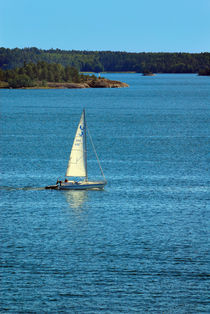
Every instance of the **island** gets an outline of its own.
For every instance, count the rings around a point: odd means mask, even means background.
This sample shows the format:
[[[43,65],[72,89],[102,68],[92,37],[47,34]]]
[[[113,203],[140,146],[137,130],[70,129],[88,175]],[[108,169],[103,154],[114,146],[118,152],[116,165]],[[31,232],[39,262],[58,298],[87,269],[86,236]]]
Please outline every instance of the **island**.
[[[148,70],[144,70],[146,71],[143,71],[142,75],[145,76],[152,76],[156,75],[152,72]]]
[[[0,69],[0,88],[21,89],[62,89],[66,88],[70,89],[87,88],[117,88],[128,87],[128,84],[119,81],[111,80],[93,74],[89,74],[79,73],[78,69],[74,67],[68,65],[65,67],[60,64],[52,63],[48,63],[40,60],[37,64],[33,63],[26,64],[26,62],[23,67],[8,70],[4,70]]]
[[[206,68],[204,69],[200,69],[198,73],[199,76],[210,76],[210,68]]]

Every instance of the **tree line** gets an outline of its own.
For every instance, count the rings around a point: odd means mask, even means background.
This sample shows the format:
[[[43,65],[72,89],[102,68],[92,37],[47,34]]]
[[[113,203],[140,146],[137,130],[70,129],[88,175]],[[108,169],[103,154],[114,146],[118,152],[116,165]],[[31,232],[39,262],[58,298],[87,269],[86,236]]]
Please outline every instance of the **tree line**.
[[[71,82],[78,83],[87,81],[91,76],[80,74],[76,68],[69,66],[64,67],[60,64],[52,63],[48,63],[44,61],[39,61],[36,63],[27,63],[29,64],[24,63],[24,66],[13,69],[4,70],[0,69],[0,81],[8,83],[4,87],[19,88],[21,87],[46,86],[47,82]],[[91,78],[95,79],[94,74]]]
[[[70,50],[72,51],[56,49],[44,50],[33,47],[21,49],[17,48],[13,49],[4,48],[0,48],[0,68],[6,70],[21,67],[26,63],[35,63],[42,61],[52,64],[53,63],[59,64],[64,67],[69,66],[73,67],[82,72],[101,72],[105,71],[110,72],[124,72],[129,71],[141,73],[147,71],[155,73],[196,73],[210,68],[210,53],[206,52],[202,53],[147,53],[143,52],[139,53],[115,52],[111,51],[84,51]]]

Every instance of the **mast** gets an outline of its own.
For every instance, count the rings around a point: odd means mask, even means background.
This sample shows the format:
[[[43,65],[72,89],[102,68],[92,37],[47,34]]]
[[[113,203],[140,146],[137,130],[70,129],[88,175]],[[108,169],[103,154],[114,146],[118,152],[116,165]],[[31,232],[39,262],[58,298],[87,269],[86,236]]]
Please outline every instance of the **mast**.
[[[107,182],[101,166],[97,153],[92,139],[89,129],[87,128],[88,133],[92,146],[97,160],[100,170],[105,182]]]
[[[87,166],[87,138],[86,134],[87,136],[87,132],[86,129],[87,131],[86,120],[85,113],[85,109],[83,109],[84,117],[84,133],[85,131],[84,136],[84,145],[85,161],[85,166],[86,174],[85,181],[88,181],[88,177]]]

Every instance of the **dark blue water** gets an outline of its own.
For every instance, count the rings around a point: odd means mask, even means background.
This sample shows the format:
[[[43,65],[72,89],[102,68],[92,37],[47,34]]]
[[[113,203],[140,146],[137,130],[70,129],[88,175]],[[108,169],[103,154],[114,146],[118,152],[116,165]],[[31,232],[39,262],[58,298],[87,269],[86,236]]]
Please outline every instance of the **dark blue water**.
[[[130,84],[130,88],[118,89],[51,90],[0,90],[1,114],[1,198],[0,223],[1,252],[0,256],[1,270],[1,311],[7,313],[121,313],[164,313],[210,313],[209,296],[209,263],[210,155],[210,78],[193,75],[158,75],[154,77],[143,77],[138,74],[106,74],[108,78],[118,79]],[[87,122],[108,183],[104,191],[67,191],[43,190],[44,185],[52,184],[64,176],[73,139],[83,106],[86,108]],[[94,180],[99,175],[93,153],[89,149],[89,174]]]

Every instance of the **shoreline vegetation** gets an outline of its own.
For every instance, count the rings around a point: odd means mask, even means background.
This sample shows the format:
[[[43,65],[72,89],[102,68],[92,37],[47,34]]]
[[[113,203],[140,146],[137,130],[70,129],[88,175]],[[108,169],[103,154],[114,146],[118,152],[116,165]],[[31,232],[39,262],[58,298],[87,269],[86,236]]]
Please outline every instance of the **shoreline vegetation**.
[[[89,75],[80,74],[76,68],[69,66],[64,67],[60,64],[55,63],[51,64],[40,60],[37,64],[31,63],[27,64],[25,63],[23,67],[8,70],[4,70],[0,69],[0,88],[3,89],[43,89],[62,89],[66,88],[70,89],[87,88],[115,88],[128,87],[128,84],[118,81],[111,80],[101,77],[97,77],[93,74]]]
[[[210,53],[199,53],[195,54],[185,53],[132,53],[104,51],[66,51],[57,49],[43,50],[35,48],[13,49],[0,48],[0,88],[30,88],[34,89],[55,88],[114,88],[127,87],[127,84],[118,81],[114,81],[94,75],[93,73],[142,73],[143,76],[153,76],[157,73],[196,73],[200,76],[210,76]]]
[[[203,69],[201,69],[198,73],[199,76],[210,76],[210,66],[209,68]]]
[[[41,61],[51,64],[55,63],[60,64],[65,67],[70,66],[75,68],[80,72],[92,72],[96,73],[111,72],[127,72],[142,73],[146,71],[154,73],[198,73],[198,72],[206,69],[210,69],[210,52],[196,53],[187,53],[147,52],[131,53],[133,52],[107,51],[91,51],[69,50],[53,49],[45,50],[34,47],[21,49],[17,48],[12,49],[0,47],[0,69],[5,70],[19,68],[26,64],[33,63],[35,64]]]

